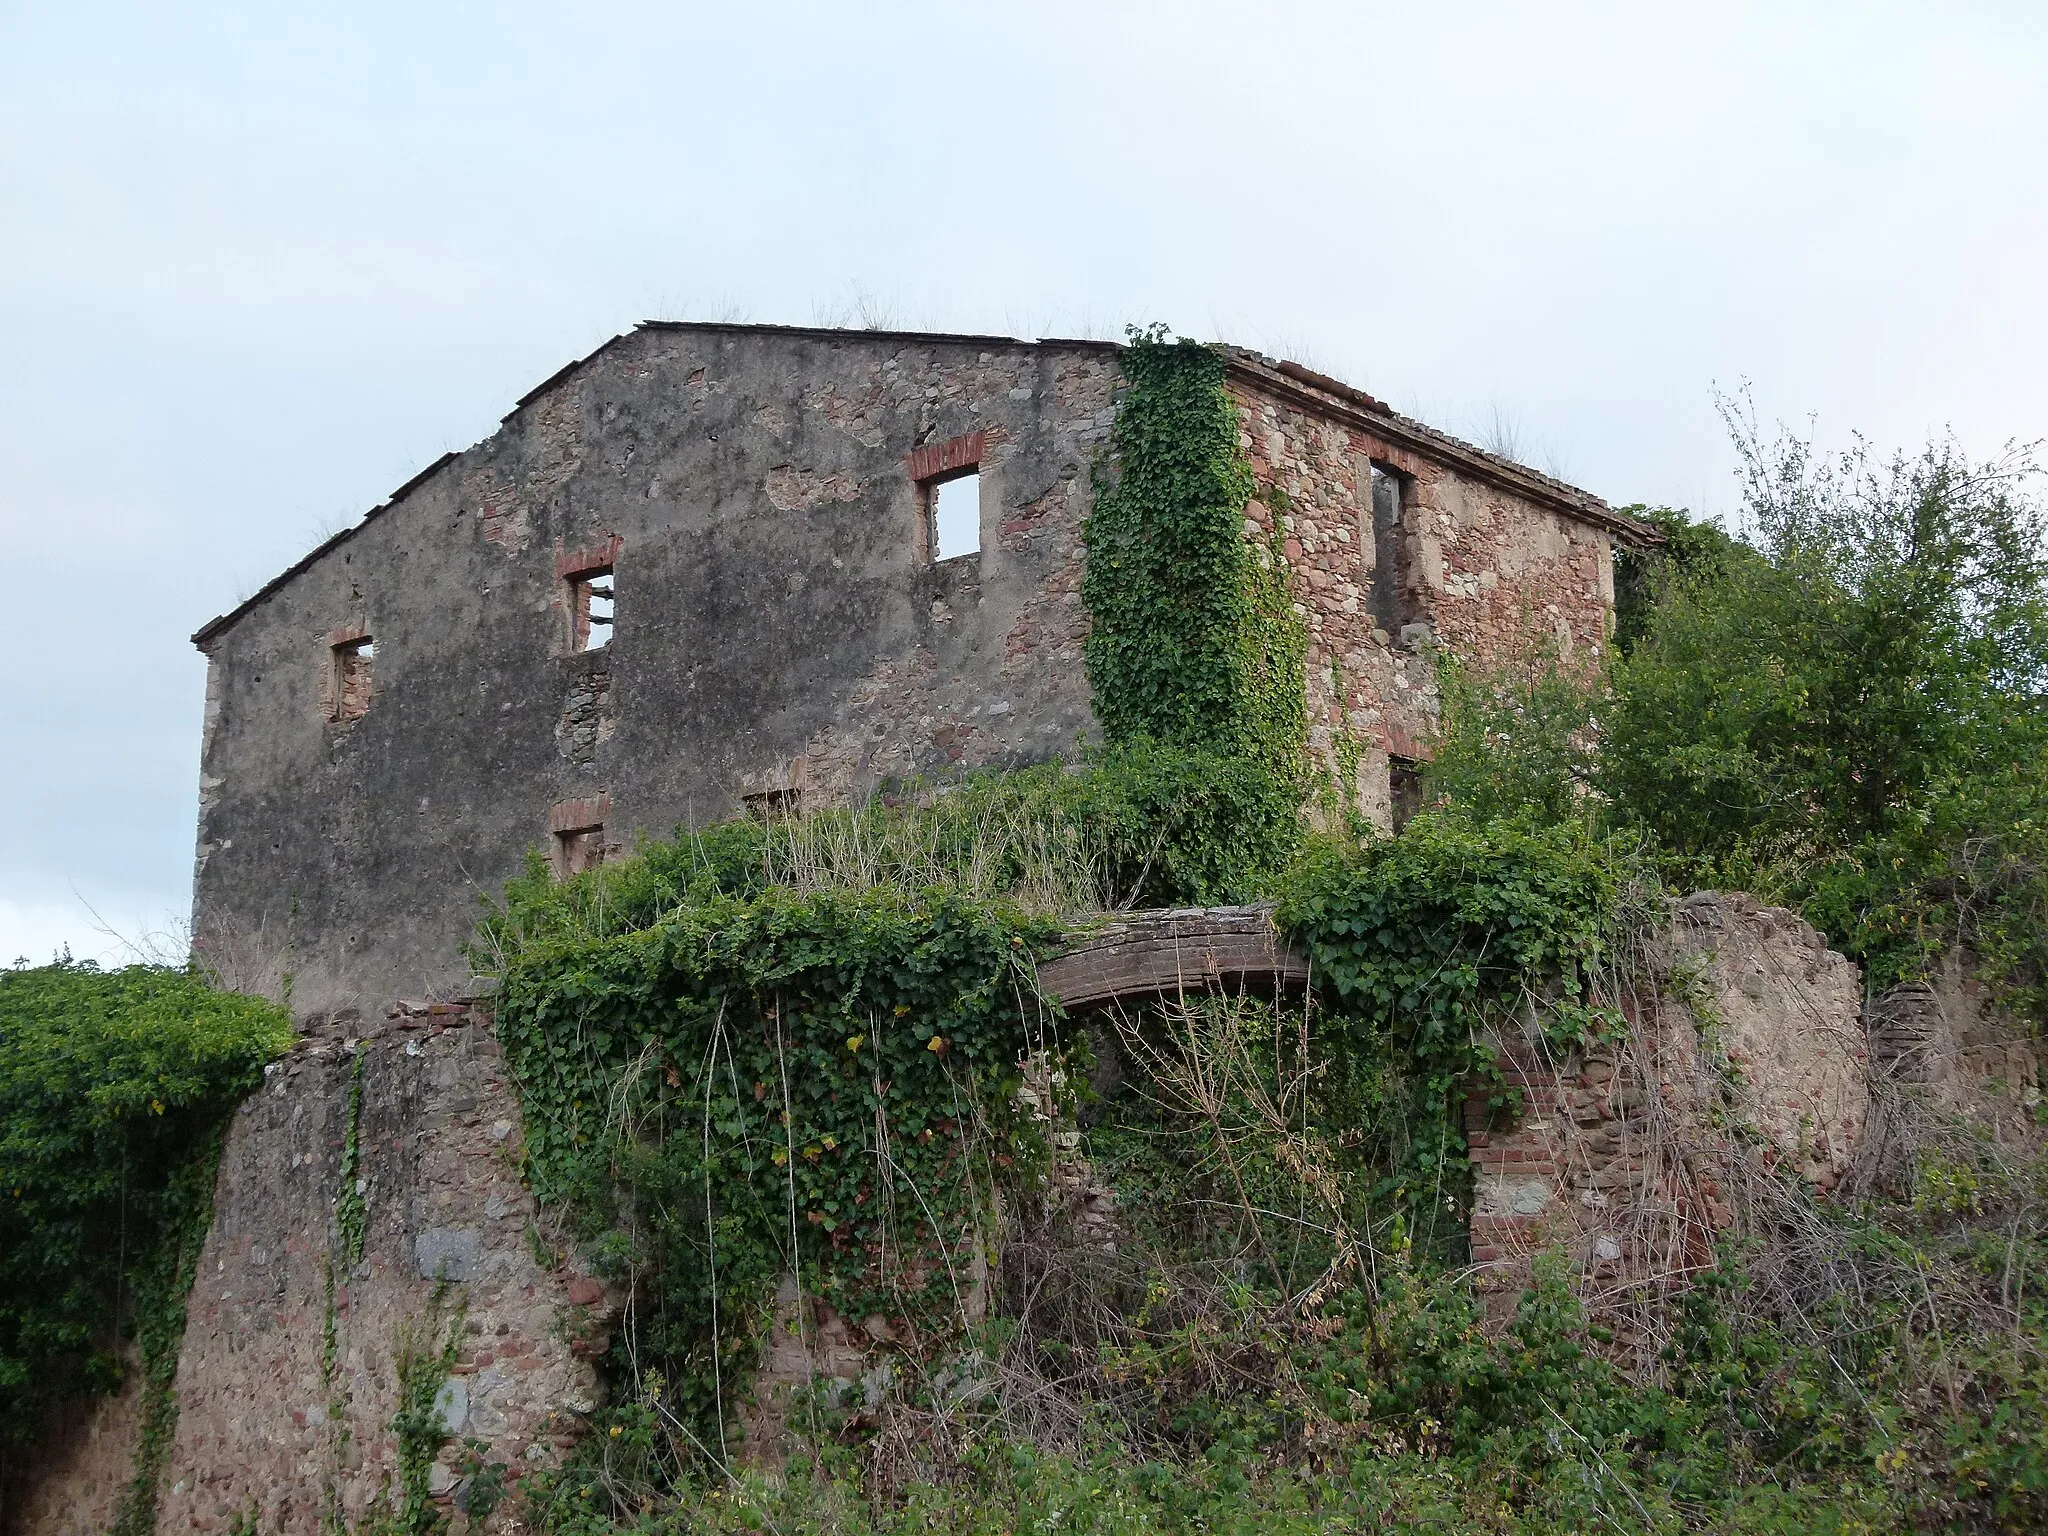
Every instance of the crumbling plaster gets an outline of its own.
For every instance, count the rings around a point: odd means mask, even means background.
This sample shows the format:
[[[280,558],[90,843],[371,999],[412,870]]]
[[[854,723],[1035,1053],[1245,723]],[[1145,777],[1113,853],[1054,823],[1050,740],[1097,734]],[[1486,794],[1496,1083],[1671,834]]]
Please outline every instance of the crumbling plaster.
[[[1094,728],[1083,663],[1082,532],[1120,388],[1115,349],[1105,344],[710,325],[650,325],[542,384],[482,444],[433,464],[387,503],[196,637],[210,658],[194,915],[197,938],[230,979],[319,1011],[461,986],[475,897],[495,891],[546,833],[550,804],[608,794],[607,847],[730,814],[748,794],[798,791],[807,804],[856,802],[890,779],[1069,757]],[[1389,823],[1387,755],[1423,755],[1435,709],[1431,638],[1485,661],[1505,658],[1535,634],[1569,653],[1605,643],[1615,519],[1596,499],[1442,437],[1333,382],[1232,352],[1231,379],[1261,490],[1247,525],[1277,533],[1311,637],[1307,705],[1313,747],[1332,772],[1357,748],[1355,794],[1370,816]],[[1408,477],[1412,626],[1374,633],[1360,498],[1373,459]],[[980,552],[931,561],[918,465],[962,468],[967,454],[982,473]],[[612,564],[617,618],[608,648],[578,653],[569,575]],[[331,720],[335,636],[368,636],[375,647],[366,707]]]
[[[1251,460],[1259,489],[1248,511],[1248,531],[1275,541],[1294,576],[1297,611],[1308,628],[1307,703],[1311,749],[1328,775],[1341,776],[1348,746],[1358,759],[1350,789],[1361,811],[1384,829],[1392,826],[1387,758],[1426,758],[1440,705],[1432,650],[1437,644],[1483,667],[1503,664],[1544,645],[1566,660],[1600,655],[1608,637],[1613,598],[1612,529],[1541,498],[1492,484],[1407,442],[1395,417],[1375,425],[1316,393],[1278,383],[1260,370],[1243,370],[1232,379],[1240,417],[1240,446]],[[1389,630],[1375,616],[1372,591],[1379,561],[1373,535],[1370,475],[1374,463],[1395,471],[1403,486],[1401,627]]]

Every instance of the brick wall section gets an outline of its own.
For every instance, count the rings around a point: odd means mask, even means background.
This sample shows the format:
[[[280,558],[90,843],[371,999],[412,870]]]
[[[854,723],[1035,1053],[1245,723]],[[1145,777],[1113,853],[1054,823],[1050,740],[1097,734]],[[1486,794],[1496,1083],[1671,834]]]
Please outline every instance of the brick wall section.
[[[402,1006],[368,1026],[350,1017],[328,1021],[301,1040],[236,1117],[224,1157],[215,1216],[194,1288],[177,1381],[182,1410],[160,1500],[159,1532],[224,1532],[254,1504],[263,1530],[318,1531],[331,1508],[355,1528],[395,1474],[393,1342],[399,1326],[425,1319],[435,1273],[445,1271],[469,1301],[469,1332],[458,1369],[464,1417],[459,1434],[482,1440],[519,1475],[555,1462],[571,1443],[598,1387],[589,1360],[610,1314],[597,1282],[540,1263],[527,1232],[536,1208],[519,1180],[520,1118],[488,1018],[456,1005]],[[327,1263],[340,1264],[334,1221],[354,1047],[366,1053],[359,1141],[369,1229],[363,1265],[334,1277],[335,1374],[328,1380],[322,1362]],[[435,1480],[452,1497],[451,1477]]]
[[[1599,1321],[1624,1329],[1637,1313],[1679,1291],[1712,1260],[1713,1236],[1730,1215],[1713,1165],[1727,1148],[1693,1111],[1690,1061],[1669,1062],[1654,1018],[1628,1043],[1606,1051],[1554,1059],[1540,1044],[1519,1038],[1498,1044],[1498,1066],[1505,1085],[1521,1103],[1519,1118],[1490,1127],[1484,1098],[1469,1098],[1464,1112],[1476,1178],[1470,1256],[1494,1320],[1504,1320],[1532,1278],[1533,1257],[1544,1249],[1559,1250],[1571,1263],[1579,1292]]]
[[[1571,1262],[1584,1299],[1627,1343],[1649,1307],[1674,1293],[1712,1262],[1713,1237],[1735,1219],[1734,1192],[1749,1174],[1789,1168],[1824,1191],[1846,1170],[1868,1118],[1868,1061],[1862,1033],[1860,981],[1856,969],[1797,915],[1738,894],[1699,893],[1674,904],[1672,924],[1654,958],[1654,986],[1635,996],[1627,1038],[1601,1049],[1559,1055],[1528,1034],[1505,1033],[1494,1041],[1500,1073],[1521,1101],[1521,1115],[1490,1123],[1484,1097],[1468,1098],[1465,1121],[1476,1178],[1471,1226],[1472,1260],[1497,1320],[1510,1314],[1539,1250],[1560,1250]]]
[[[1370,596],[1375,568],[1370,473],[1374,461],[1397,470],[1405,482],[1402,536],[1411,584],[1406,603],[1442,644],[1485,667],[1510,661],[1535,642],[1548,641],[1566,656],[1598,654],[1606,642],[1612,599],[1611,536],[1605,529],[1447,464],[1295,394],[1262,387],[1257,377],[1232,374],[1243,450],[1251,459],[1260,491],[1248,511],[1248,531],[1274,536],[1295,577],[1297,606],[1308,626],[1308,705],[1311,747],[1327,771],[1335,773],[1345,733],[1363,750],[1356,792],[1360,808],[1382,826],[1390,825],[1386,757],[1426,755],[1439,707],[1428,646],[1377,625]]]

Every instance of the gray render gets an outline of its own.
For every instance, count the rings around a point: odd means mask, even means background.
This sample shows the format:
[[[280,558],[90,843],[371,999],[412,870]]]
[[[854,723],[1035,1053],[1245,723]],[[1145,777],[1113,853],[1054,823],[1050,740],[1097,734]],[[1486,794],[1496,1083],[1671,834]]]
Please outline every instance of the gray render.
[[[325,1011],[459,989],[471,972],[461,952],[484,897],[551,838],[550,808],[603,796],[603,838],[614,847],[733,813],[745,795],[807,786],[816,797],[855,799],[886,778],[1058,756],[1091,730],[1075,576],[1090,464],[1112,421],[1116,355],[1109,345],[705,326],[643,326],[531,393],[483,444],[440,461],[374,513],[194,638],[210,659],[193,927],[203,950],[237,983],[275,989],[289,972],[295,1009]],[[926,557],[924,494],[905,461],[916,449],[982,432],[982,551],[937,563]],[[574,651],[565,561],[602,552],[615,536],[616,627],[603,650]],[[336,634],[370,638],[368,707],[356,719],[332,720]]]
[[[1078,597],[1091,469],[1109,439],[1120,376],[1112,344],[754,326],[649,324],[616,339],[531,392],[484,443],[440,461],[194,639],[209,659],[194,905],[195,941],[232,984],[289,995],[301,1016],[463,992],[473,969],[463,952],[479,910],[534,849],[567,866],[757,804],[855,804],[890,780],[1069,757],[1094,729],[1081,652],[1088,622]],[[1567,573],[1597,644],[1607,543],[1620,521],[1595,499],[1437,435],[1318,375],[1280,373],[1238,354],[1234,384],[1262,465],[1281,439],[1263,402],[1281,392],[1331,444],[1362,429],[1429,497],[1464,476],[1518,516],[1545,520],[1574,565],[1532,553],[1509,585]],[[929,532],[933,485],[969,469],[980,472],[980,552],[935,561]],[[1321,627],[1372,624],[1323,572],[1307,521],[1303,592]],[[1326,460],[1292,466],[1298,496],[1348,505],[1352,456],[1331,450]],[[607,569],[616,600],[609,645],[580,649],[587,579]],[[1387,743],[1403,730],[1391,705],[1375,756],[1378,804],[1386,803]],[[1457,606],[1457,581],[1424,558],[1429,602]],[[1446,516],[1442,529],[1480,535],[1471,515]]]

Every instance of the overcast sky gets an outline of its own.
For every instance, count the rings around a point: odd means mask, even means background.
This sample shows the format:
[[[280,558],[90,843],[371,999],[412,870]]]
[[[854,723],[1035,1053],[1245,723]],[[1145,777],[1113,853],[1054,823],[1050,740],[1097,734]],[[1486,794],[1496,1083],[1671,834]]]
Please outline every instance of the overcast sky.
[[[483,437],[520,393],[609,336],[649,316],[829,323],[879,312],[892,325],[1026,334],[1117,334],[1133,320],[1291,355],[1468,437],[1509,429],[1527,459],[1609,498],[1728,511],[1733,479],[1712,393],[1750,380],[1763,414],[1906,445],[1948,426],[1975,452],[2048,428],[2048,5],[2020,4],[1364,4],[753,4],[52,5],[0,0],[0,781],[0,954],[119,956],[108,936],[175,932],[188,913],[204,665],[187,636],[441,453]]]

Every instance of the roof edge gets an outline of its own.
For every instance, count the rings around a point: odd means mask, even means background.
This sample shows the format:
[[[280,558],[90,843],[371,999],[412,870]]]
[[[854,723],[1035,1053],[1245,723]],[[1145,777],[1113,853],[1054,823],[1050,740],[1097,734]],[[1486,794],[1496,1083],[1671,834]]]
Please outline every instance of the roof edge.
[[[1113,352],[1121,350],[1121,343],[1087,338],[1023,338],[1006,336],[737,322],[649,320],[612,337],[587,354],[564,365],[520,396],[498,423],[501,428],[525,408],[572,377],[622,341],[643,331],[733,332],[837,340],[916,341],[1019,348],[1045,346]],[[201,650],[283,586],[390,509],[465,450],[446,452],[403,484],[349,527],[337,532],[262,585],[246,599],[193,632],[191,642]]]
[[[1010,348],[1059,347],[1121,352],[1123,343],[1099,339],[1046,337],[1036,339],[1012,336],[848,327],[807,326],[747,322],[650,320],[639,323],[635,331],[666,331],[725,332],[833,340],[869,340],[899,342],[930,342]]]
[[[1227,368],[1241,378],[1313,410],[1335,411],[1394,443],[1451,464],[1499,486],[1640,545],[1653,546],[1664,542],[1657,530],[1617,512],[1603,498],[1399,414],[1374,396],[1296,363],[1271,360],[1237,347],[1224,347]]]
[[[1364,391],[1294,362],[1272,359],[1223,343],[1220,347],[1230,371],[1311,409],[1350,415],[1357,424],[1423,454],[1448,461],[1498,485],[1644,546],[1664,542],[1654,529],[1614,511],[1602,498],[1405,417]],[[843,341],[946,343],[1012,349],[1051,347],[1114,354],[1124,350],[1124,343],[1093,338],[1027,338],[994,335],[740,322],[649,320],[610,338],[584,356],[567,363],[520,396],[500,420],[499,427],[630,337],[646,331],[720,332]],[[337,532],[262,585],[246,599],[193,632],[192,643],[202,650],[258,605],[412,493],[467,449],[444,453],[396,489],[349,527]]]

